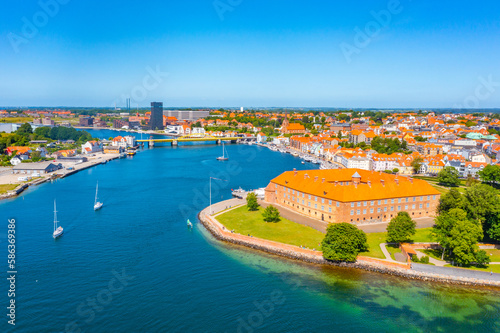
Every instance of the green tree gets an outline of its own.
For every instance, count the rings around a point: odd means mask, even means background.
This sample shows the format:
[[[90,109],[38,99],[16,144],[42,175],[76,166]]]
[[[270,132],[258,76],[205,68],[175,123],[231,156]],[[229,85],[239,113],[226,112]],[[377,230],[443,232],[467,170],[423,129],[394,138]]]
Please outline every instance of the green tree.
[[[31,158],[32,162],[37,162],[41,160],[41,152],[39,151],[33,151],[31,154]]]
[[[410,215],[406,212],[399,212],[397,216],[391,220],[387,227],[387,241],[390,243],[400,243],[410,241],[410,237],[416,233],[416,223],[411,219]]]
[[[479,250],[477,243],[479,240],[483,238],[483,231],[481,226],[479,223],[475,223],[467,219],[455,221],[450,233],[451,238],[449,246],[453,254],[454,261],[463,265],[469,265],[476,260],[476,254]]]
[[[327,228],[327,233],[322,242],[323,257],[328,260],[335,261],[339,261],[354,262],[358,254],[368,249],[367,238],[365,233],[349,223],[339,223],[337,224],[330,224]]]
[[[39,127],[35,129],[34,133],[41,138],[47,138],[49,137],[50,129],[52,128],[48,127],[45,127],[45,126],[43,127]]]
[[[473,178],[472,175],[469,174],[467,177],[466,182],[465,180],[465,185],[468,187],[472,186],[479,183],[479,181],[478,180]]]
[[[249,193],[246,198],[248,210],[250,211],[254,211],[258,210],[259,206],[258,201],[257,203],[257,198],[256,194],[252,192],[253,193]]]
[[[32,134],[33,132],[31,125],[28,123],[24,123],[16,132],[16,133],[21,135],[28,134]]]
[[[422,165],[424,160],[423,159],[421,156],[417,156],[412,160],[411,165],[413,169],[413,171],[416,175],[418,173]]]
[[[439,214],[442,214],[447,212],[455,208],[463,208],[464,206],[464,199],[461,193],[455,188],[451,188],[450,191],[440,197],[439,204],[437,209]]]
[[[438,179],[439,183],[450,187],[453,186],[458,186],[460,183],[458,171],[453,167],[449,166],[444,168],[440,171],[438,175]]]
[[[451,245],[452,237],[451,232],[453,228],[456,221],[467,220],[467,213],[459,208],[453,208],[448,211],[443,211],[435,220],[435,224],[433,227],[431,234],[443,248],[442,259],[444,258],[444,254],[446,249],[450,249]]]
[[[487,266],[490,262],[490,258],[486,252],[487,251],[481,250],[480,250],[476,252],[475,257],[475,261],[478,266],[483,266],[483,267]]]
[[[479,171],[479,175],[482,181],[486,183],[498,183],[500,180],[500,167],[496,165],[487,165],[483,170]]]
[[[277,208],[271,205],[269,205],[264,211],[262,215],[264,220],[263,221],[276,223],[280,221],[280,214]]]
[[[490,186],[483,184],[477,184],[465,190],[464,196],[465,202],[464,208],[468,214],[469,219],[478,220],[485,224],[484,230],[487,230],[490,225],[495,224],[499,221],[500,207],[500,200],[495,189]]]

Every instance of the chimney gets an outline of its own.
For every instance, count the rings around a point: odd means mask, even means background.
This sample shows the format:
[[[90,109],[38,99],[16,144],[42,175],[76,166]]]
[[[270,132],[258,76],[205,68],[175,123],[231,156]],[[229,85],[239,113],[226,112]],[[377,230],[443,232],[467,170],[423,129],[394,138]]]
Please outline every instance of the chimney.
[[[322,183],[325,183],[325,180],[327,179],[323,178],[322,179]]]
[[[381,182],[382,186],[385,186],[385,180],[383,179],[381,179]]]
[[[335,181],[334,185],[335,184],[336,187],[338,185],[338,181]]]
[[[318,179],[318,176],[315,176],[314,181],[315,183]]]
[[[411,177],[409,177],[409,180],[412,185],[413,183],[413,178]]]
[[[294,176],[298,175],[297,174],[297,171],[295,167],[293,170],[294,172]]]
[[[395,181],[395,182],[398,186],[399,184],[399,180],[396,176]]]
[[[306,172],[304,175],[304,179],[307,179],[308,178],[308,174]]]
[[[369,180],[368,179],[367,183],[370,188],[371,186],[371,181]]]

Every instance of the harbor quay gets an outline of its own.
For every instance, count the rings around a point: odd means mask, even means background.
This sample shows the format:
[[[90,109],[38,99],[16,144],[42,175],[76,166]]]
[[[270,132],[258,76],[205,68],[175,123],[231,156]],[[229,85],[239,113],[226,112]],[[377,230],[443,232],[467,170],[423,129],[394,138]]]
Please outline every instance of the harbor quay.
[[[64,178],[78,172],[98,165],[105,164],[110,161],[123,157],[123,155],[110,153],[97,152],[83,158],[67,159],[59,159],[51,161],[35,163],[21,164],[19,168],[0,168],[0,184],[10,184],[15,186],[12,190],[0,195],[0,200],[13,197],[21,193],[30,186],[35,186],[59,178]]]

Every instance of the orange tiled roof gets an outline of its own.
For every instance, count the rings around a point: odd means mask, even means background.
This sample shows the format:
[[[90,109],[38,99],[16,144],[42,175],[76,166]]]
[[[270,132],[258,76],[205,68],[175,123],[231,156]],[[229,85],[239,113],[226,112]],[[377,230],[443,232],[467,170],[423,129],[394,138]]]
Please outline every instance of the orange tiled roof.
[[[383,173],[358,169],[337,169],[333,170],[322,170],[292,171],[286,172],[275,178],[271,182],[279,185],[288,187],[301,192],[337,201],[346,202],[356,201],[375,200],[390,198],[430,195],[439,195],[440,193],[424,180],[415,179],[411,180],[405,177],[399,177]],[[352,185],[335,185],[335,181],[339,182],[351,182],[352,175],[357,172],[361,177],[361,184],[356,186]],[[371,180],[371,185],[366,184]],[[325,182],[321,181],[325,177]],[[318,177],[317,181],[314,177]]]
[[[302,125],[298,123],[290,123],[286,129],[289,130],[305,130],[305,127]]]

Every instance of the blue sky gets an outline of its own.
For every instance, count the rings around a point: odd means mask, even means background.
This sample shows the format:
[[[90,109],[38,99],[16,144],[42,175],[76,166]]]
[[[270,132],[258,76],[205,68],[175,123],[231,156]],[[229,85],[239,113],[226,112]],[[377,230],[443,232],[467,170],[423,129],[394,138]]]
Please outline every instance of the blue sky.
[[[125,105],[125,98],[131,96],[133,106],[147,106],[152,100],[163,101],[165,106],[240,106],[251,107],[282,106],[394,108],[469,107],[487,108],[500,107],[500,3],[496,1],[467,2],[410,0],[371,1],[197,0],[169,1],[64,0],[8,1],[0,15],[0,106],[100,106]],[[377,21],[373,13],[379,13],[384,20]],[[27,29],[32,24],[37,31]],[[49,16],[42,7],[49,8]]]

